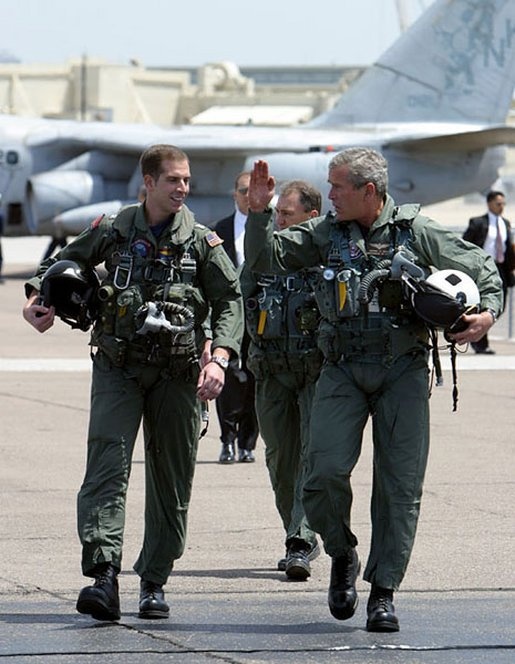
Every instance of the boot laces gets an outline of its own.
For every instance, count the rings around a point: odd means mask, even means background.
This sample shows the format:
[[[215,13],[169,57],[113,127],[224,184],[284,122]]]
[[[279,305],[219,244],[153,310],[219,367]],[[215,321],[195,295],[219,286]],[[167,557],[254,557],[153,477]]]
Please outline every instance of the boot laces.
[[[310,549],[309,545],[305,541],[301,540],[294,540],[288,548],[288,552],[291,556],[291,554],[301,554],[307,557],[309,553]]]
[[[102,587],[106,585],[111,585],[113,581],[113,572],[111,568],[107,567],[107,568],[101,571],[96,578],[94,584],[95,587]]]
[[[158,594],[163,591],[162,590],[162,586],[156,583],[147,581],[146,584],[145,589],[148,594],[152,596],[152,598],[156,599]]]
[[[155,599],[159,589],[158,586],[155,585],[151,585],[153,586],[149,587],[149,592],[152,596]]]
[[[393,599],[393,591],[388,589],[379,588],[375,588],[371,595],[371,601],[376,607],[382,611],[387,612],[391,611],[391,606]]]

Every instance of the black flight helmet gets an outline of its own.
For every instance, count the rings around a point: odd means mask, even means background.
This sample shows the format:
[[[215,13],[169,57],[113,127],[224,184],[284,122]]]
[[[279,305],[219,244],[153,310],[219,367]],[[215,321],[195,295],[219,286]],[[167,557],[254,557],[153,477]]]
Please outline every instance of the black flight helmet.
[[[94,320],[97,306],[97,293],[99,285],[99,279],[95,271],[91,268],[86,268],[71,260],[59,260],[49,267],[43,277],[41,285],[41,295],[44,306],[55,306],[56,315],[73,328],[77,328],[87,332]]]

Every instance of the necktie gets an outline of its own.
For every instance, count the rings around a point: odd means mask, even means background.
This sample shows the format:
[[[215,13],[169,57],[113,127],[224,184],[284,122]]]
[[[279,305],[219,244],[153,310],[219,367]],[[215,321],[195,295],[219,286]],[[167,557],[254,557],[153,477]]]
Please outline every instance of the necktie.
[[[500,227],[501,219],[497,216],[497,226],[496,243],[495,248],[496,246],[496,257],[495,259],[497,263],[504,263],[504,245],[500,231]]]

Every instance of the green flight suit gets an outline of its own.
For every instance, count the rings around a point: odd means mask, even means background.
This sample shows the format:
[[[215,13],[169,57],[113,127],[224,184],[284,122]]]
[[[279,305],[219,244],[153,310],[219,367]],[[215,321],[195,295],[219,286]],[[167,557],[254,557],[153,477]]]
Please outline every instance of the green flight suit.
[[[457,269],[469,274],[475,280],[481,295],[481,307],[500,312],[502,307],[501,283],[493,260],[482,251],[421,214],[417,205],[407,205],[396,208],[391,197],[386,196],[382,212],[365,236],[357,222],[339,222],[330,214],[278,232],[274,232],[270,213],[250,214],[246,225],[245,254],[249,269],[260,272],[286,274],[304,268],[321,266],[318,299],[322,317],[318,343],[326,359],[317,386],[313,405],[307,475],[304,490],[304,506],[309,523],[322,537],[326,552],[332,557],[341,556],[358,543],[351,527],[351,474],[360,454],[363,431],[368,418],[372,418],[374,453],[373,491],[371,509],[372,530],[371,547],[364,575],[365,580],[387,588],[397,589],[405,573],[415,537],[429,444],[428,371],[427,330],[401,298],[394,282],[388,299],[388,281],[372,312],[357,304],[356,292],[362,279],[379,265],[382,259],[391,259],[398,239],[402,236],[422,268]],[[338,304],[339,275],[346,279],[343,300]],[[331,261],[335,269],[323,270]]]
[[[301,540],[311,545],[317,540],[307,522],[302,504],[302,495],[309,435],[309,424],[315,383],[319,375],[322,359],[315,337],[319,315],[307,275],[301,272],[285,277],[257,275],[244,266],[241,271],[240,280],[244,301],[247,330],[251,339],[247,363],[256,380],[255,402],[260,432],[265,444],[265,458],[275,498],[275,502],[286,533],[286,548],[295,540]]]
[[[126,497],[135,440],[142,420],[145,446],[145,527],[142,549],[134,568],[141,578],[160,584],[165,584],[175,561],[184,551],[188,508],[194,472],[200,425],[200,403],[196,396],[199,352],[203,341],[202,323],[210,309],[213,347],[225,347],[237,355],[243,331],[243,314],[241,294],[236,272],[214,232],[196,223],[191,212],[184,205],[157,240],[147,225],[143,205],[125,207],[114,219],[100,218],[55,257],[44,262],[26,288],[40,290],[41,278],[47,268],[57,260],[68,259],[92,267],[104,263],[107,273],[101,285],[103,295],[91,336],[91,345],[99,348],[93,357],[91,403],[86,472],[78,497],[78,530],[83,548],[82,569],[85,576],[93,576],[96,564],[108,562],[121,569]],[[173,334],[167,330],[138,335],[135,313],[143,303],[154,301],[180,304],[194,314],[194,327],[190,333]]]

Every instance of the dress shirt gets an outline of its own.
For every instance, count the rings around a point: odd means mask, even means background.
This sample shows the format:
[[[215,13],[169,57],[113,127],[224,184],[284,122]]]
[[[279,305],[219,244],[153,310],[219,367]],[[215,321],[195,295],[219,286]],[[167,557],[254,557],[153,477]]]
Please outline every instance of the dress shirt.
[[[245,227],[247,216],[243,214],[236,208],[234,219],[234,240],[237,262],[237,266],[241,265],[244,261],[244,243]]]
[[[489,223],[487,236],[484,243],[483,250],[496,260],[496,250],[497,228],[499,227],[503,248],[506,244],[507,236],[506,226],[502,218],[503,217],[498,217],[490,212],[488,212],[488,217]]]

